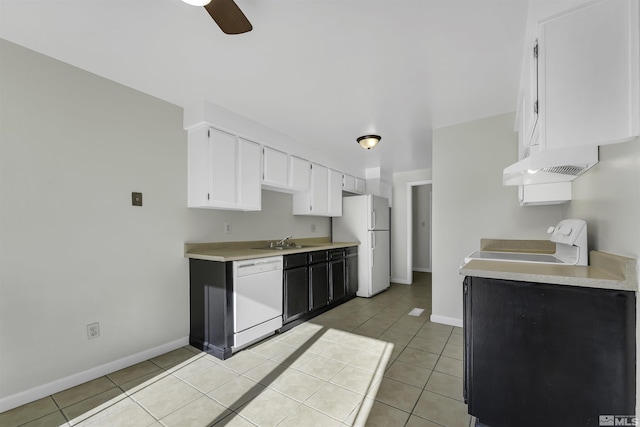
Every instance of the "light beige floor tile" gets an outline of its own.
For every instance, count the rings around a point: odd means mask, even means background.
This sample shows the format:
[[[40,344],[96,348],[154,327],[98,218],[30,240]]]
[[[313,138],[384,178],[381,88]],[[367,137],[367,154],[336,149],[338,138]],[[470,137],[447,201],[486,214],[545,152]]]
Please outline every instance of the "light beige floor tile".
[[[13,409],[0,413],[0,426],[17,426],[42,417],[55,412],[59,410],[56,404],[50,396],[40,399]]]
[[[446,342],[450,339],[451,333],[450,331],[438,330],[423,327],[418,331],[417,336],[423,338],[431,339],[432,340]]]
[[[442,353],[443,356],[449,357],[460,360],[463,360],[464,356],[464,347],[462,346],[456,345],[449,343],[445,346],[445,347]]]
[[[66,427],[70,425],[66,420],[63,414],[59,411],[58,411],[32,421],[26,424],[23,424],[19,427]],[[4,427],[4,424],[0,424]],[[6,427],[10,427],[7,424]]]
[[[444,356],[441,356],[436,365],[434,369],[436,371],[462,378],[464,374],[464,368],[463,361]]]
[[[432,370],[409,364],[396,360],[384,374],[384,376],[419,388],[424,388],[432,372]]]
[[[340,427],[342,423],[316,410],[305,405],[300,405],[295,411],[286,418],[283,422],[278,425],[278,427]]]
[[[289,345],[298,348],[308,346],[321,337],[323,334],[321,330],[314,331],[311,329],[307,329],[307,333],[294,331],[289,331],[282,336],[279,342],[283,344]]]
[[[424,324],[422,329],[427,329],[437,331],[447,332],[451,333],[454,329],[454,327],[447,325],[439,323],[435,323],[430,321],[428,321]]]
[[[413,339],[415,335],[398,331],[388,330],[377,339],[393,343],[397,345],[401,345],[405,346]]]
[[[151,414],[159,420],[174,411],[194,401],[204,394],[189,385],[174,377],[167,377],[151,386],[131,396]],[[173,378],[175,381],[170,381],[169,378]]]
[[[208,393],[207,395],[214,399],[222,405],[232,410],[235,410],[246,403],[265,390],[265,386],[262,385],[245,377],[239,376],[220,387]]]
[[[355,358],[348,364],[354,366],[367,371],[374,372],[382,373],[387,369],[389,355],[384,352],[376,352],[364,350],[357,353]]]
[[[127,395],[117,387],[106,391],[100,394],[81,401],[62,409],[62,411],[71,424],[76,424],[96,414],[101,411],[106,409],[116,404],[121,401],[128,399]]]
[[[347,365],[337,360],[327,358],[320,355],[317,355],[298,368],[296,368],[311,375],[326,381],[332,378]]]
[[[414,413],[416,415],[447,427],[468,427],[470,420],[470,416],[467,412],[467,405],[459,401],[428,391],[424,391],[417,404]]]
[[[425,388],[425,389],[460,401],[464,401],[463,394],[463,379],[453,376],[438,372],[433,372]]]
[[[455,335],[464,335],[464,329],[460,327],[454,327],[453,330],[452,334]]]
[[[304,402],[320,388],[324,383],[324,381],[303,372],[291,368],[280,375],[269,387],[287,396],[300,402]]]
[[[265,343],[261,343],[254,346],[246,350],[247,351],[257,354],[257,355],[268,359],[275,356],[280,353],[290,348],[294,347],[282,342],[281,340],[272,340]]]
[[[275,391],[267,389],[239,409],[237,413],[251,422],[262,427],[276,426],[287,417],[295,411],[301,403]]]
[[[232,413],[226,417],[213,425],[221,427],[223,426],[226,427],[255,427],[255,425],[244,418],[238,414]]]
[[[448,341],[448,343],[455,344],[453,345],[463,346],[464,344],[464,336],[460,334],[452,334]]]
[[[419,417],[415,415],[411,415],[405,427],[442,427],[441,425],[437,424],[425,419]]]
[[[122,384],[119,387],[123,390],[129,395],[130,395],[150,386],[159,381],[171,375],[168,371],[160,370],[155,372],[136,379],[132,381]]]
[[[420,329],[421,325],[417,324],[413,324],[401,323],[399,321],[394,324],[387,330],[390,332],[399,332],[407,334],[416,335],[416,334]]]
[[[374,399],[409,413],[412,411],[416,403],[422,392],[422,388],[415,387],[402,382],[397,381],[390,378],[384,378],[381,383],[381,384]]]
[[[340,421],[343,421],[363,399],[363,396],[338,386],[330,383],[326,383],[312,396],[305,402],[305,404],[327,415]]]
[[[150,374],[156,374],[162,372],[162,369],[155,364],[149,361],[145,361],[129,367],[112,373],[107,375],[108,378],[117,385],[121,385],[135,380]]]
[[[437,354],[430,353],[407,347],[398,357],[396,360],[406,363],[416,365],[428,369],[432,370],[435,366],[439,357]]]
[[[236,372],[241,374],[250,370],[254,368],[268,359],[257,355],[251,352],[247,351],[242,351],[223,361],[220,365],[232,370]]]
[[[130,398],[126,398],[75,425],[82,427],[100,427],[104,426],[115,427],[126,427],[149,426],[153,425],[156,421],[152,416]]]
[[[194,353],[195,354],[202,355],[206,354],[203,351],[191,345],[186,345],[188,346],[184,346],[183,348]]]
[[[54,400],[61,409],[86,399],[97,395],[111,389],[116,388],[115,384],[106,377],[101,377],[96,379],[69,389],[63,391],[55,394],[52,396]]]
[[[353,333],[359,335],[374,338],[378,337],[389,328],[377,325],[368,325],[368,321],[364,323],[353,330]]]
[[[199,426],[207,426],[219,422],[232,412],[207,396],[204,396],[196,400],[181,408],[161,419],[163,425],[168,427]]]
[[[297,349],[292,347],[292,350],[286,350],[273,357],[271,360],[286,366],[298,368],[306,363],[315,357],[317,353],[317,348],[313,349]]]
[[[323,345],[322,349],[319,354],[325,357],[340,361],[340,362],[347,363],[351,362],[355,357],[359,349],[342,344],[333,342],[330,342]]]
[[[289,368],[285,365],[280,364],[271,360],[266,360],[265,362],[250,370],[241,375],[261,384],[267,386],[277,379],[281,374]]]
[[[368,371],[349,365],[348,365],[329,381],[337,385],[357,393],[364,395],[374,388],[382,379],[382,374]]]
[[[375,401],[370,404],[370,408],[366,416],[366,420],[364,420],[365,416],[363,412],[359,413],[355,418],[351,424],[356,427],[366,426],[369,427],[381,427],[404,426],[410,414],[399,409],[385,404],[378,401]],[[369,405],[363,404],[362,407],[365,407]]]
[[[437,354],[441,354],[444,348],[446,343],[441,341],[432,340],[427,338],[416,337],[406,346],[427,352]]]
[[[153,363],[166,370],[171,370],[177,367],[183,366],[196,360],[201,357],[203,353],[197,354],[183,347],[177,349],[154,358],[150,359]]]
[[[183,380],[195,388],[204,393],[211,391],[223,384],[237,377],[238,373],[205,358],[200,359],[188,365],[176,370],[173,375]]]

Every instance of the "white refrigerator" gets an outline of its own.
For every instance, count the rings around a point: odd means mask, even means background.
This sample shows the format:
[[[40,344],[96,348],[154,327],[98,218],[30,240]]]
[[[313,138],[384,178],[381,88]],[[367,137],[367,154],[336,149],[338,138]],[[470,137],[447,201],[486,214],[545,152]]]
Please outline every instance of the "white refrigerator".
[[[370,297],[390,287],[390,242],[389,219],[389,206],[386,198],[370,195],[343,197],[343,209],[341,217],[334,217],[332,221],[332,240],[338,242],[360,242],[358,249],[358,285],[357,296],[364,297]]]

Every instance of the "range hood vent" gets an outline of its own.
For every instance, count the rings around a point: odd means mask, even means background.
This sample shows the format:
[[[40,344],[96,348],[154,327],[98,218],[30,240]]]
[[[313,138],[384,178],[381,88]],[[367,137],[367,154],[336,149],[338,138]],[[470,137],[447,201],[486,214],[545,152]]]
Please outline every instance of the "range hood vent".
[[[570,175],[577,177],[578,176],[588,169],[582,166],[569,165],[567,166],[562,166],[550,167],[541,169],[541,171],[546,172],[559,174]]]
[[[592,167],[598,162],[598,146],[584,146],[538,151],[504,169],[503,174],[503,185],[519,185],[542,184],[572,181]]]

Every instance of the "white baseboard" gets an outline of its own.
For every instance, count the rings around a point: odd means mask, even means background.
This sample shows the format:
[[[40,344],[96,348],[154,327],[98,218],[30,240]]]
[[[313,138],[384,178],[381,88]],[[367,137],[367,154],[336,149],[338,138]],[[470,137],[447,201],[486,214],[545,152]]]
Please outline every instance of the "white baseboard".
[[[391,282],[399,284],[411,285],[411,282],[406,279],[395,278],[391,278]]]
[[[423,268],[415,267],[414,266],[413,271],[417,272],[421,272],[430,273],[432,272],[431,268]]]
[[[433,314],[430,316],[430,320],[435,323],[440,323],[445,324],[451,326],[459,327],[463,327],[463,320],[461,319],[443,316],[436,315]]]
[[[180,339],[101,365],[33,388],[4,398],[0,399],[0,413],[48,396],[95,379],[105,375],[128,367],[171,351],[189,344],[188,336]]]

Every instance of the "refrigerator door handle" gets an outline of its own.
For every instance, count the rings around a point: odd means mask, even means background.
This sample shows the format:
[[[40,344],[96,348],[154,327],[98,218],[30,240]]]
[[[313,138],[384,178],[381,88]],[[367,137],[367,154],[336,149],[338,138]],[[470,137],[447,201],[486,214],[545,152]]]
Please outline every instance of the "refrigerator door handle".
[[[372,209],[371,214],[371,221],[372,219],[371,227],[372,231],[374,229],[376,229],[376,214],[375,209]]]
[[[370,230],[371,240],[371,252],[370,250],[371,258],[371,268],[373,268],[374,264],[375,257],[374,253],[376,248],[375,239],[375,232],[371,231]]]

